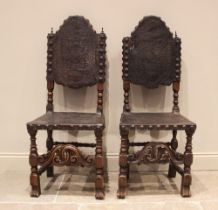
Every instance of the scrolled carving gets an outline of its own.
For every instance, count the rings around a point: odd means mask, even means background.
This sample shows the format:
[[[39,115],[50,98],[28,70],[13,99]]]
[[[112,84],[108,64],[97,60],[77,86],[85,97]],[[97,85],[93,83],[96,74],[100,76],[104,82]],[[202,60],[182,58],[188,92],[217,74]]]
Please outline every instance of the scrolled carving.
[[[174,153],[169,147],[166,143],[160,143],[152,142],[148,142],[143,148],[143,149],[134,154],[130,154],[128,158],[128,161],[140,164],[143,163],[168,163],[170,159],[176,160],[175,159],[175,155]]]
[[[133,83],[137,84],[142,85],[148,88],[156,88],[160,85],[169,85],[176,80],[176,70],[175,72],[176,58],[175,48],[176,43],[171,32],[169,30],[165,24],[159,17],[150,16],[144,18],[135,29],[130,38],[129,44],[128,67],[128,80]]]
[[[83,166],[92,164],[93,160],[91,156],[86,156],[86,157],[82,154],[78,148],[72,145],[66,144],[62,145],[55,145],[51,150],[51,151],[46,154],[40,155],[38,157],[38,164],[45,168],[51,165],[62,166],[67,166],[76,165]]]

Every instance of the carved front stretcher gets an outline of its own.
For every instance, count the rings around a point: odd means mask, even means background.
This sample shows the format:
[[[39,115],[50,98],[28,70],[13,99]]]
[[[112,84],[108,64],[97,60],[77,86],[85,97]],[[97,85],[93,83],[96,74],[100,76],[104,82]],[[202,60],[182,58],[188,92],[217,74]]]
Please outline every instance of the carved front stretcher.
[[[87,166],[91,166],[93,163],[94,157],[90,156],[85,156],[77,147],[72,144],[68,144],[64,145],[60,144],[61,145],[54,146],[47,154],[39,155],[37,159],[38,165],[42,167],[39,168],[39,174],[43,173],[49,166],[80,166],[82,167]]]
[[[135,153],[131,153],[128,156],[128,162],[131,163],[135,163],[139,164],[146,163],[169,163],[170,159],[174,164],[182,164],[183,159],[183,155],[174,151],[170,148],[170,143],[158,142],[147,142],[142,144],[144,144],[144,145],[142,149]],[[134,145],[132,144],[132,146],[136,146]]]

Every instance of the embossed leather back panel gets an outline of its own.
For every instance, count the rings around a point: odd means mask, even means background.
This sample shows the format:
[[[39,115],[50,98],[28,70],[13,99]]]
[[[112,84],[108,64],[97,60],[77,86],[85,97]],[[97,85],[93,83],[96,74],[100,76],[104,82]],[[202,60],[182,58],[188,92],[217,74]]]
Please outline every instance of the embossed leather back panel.
[[[170,85],[175,79],[176,74],[175,71],[175,63],[176,59],[175,50],[175,41],[172,34],[161,19],[153,16],[149,16],[144,18],[135,29],[131,35],[129,43],[128,74],[128,80],[133,83],[137,84],[142,85],[148,88],[156,88],[160,85]]]
[[[98,35],[93,29],[88,20],[83,17],[79,16],[72,16],[67,19],[57,32],[54,35],[53,43],[52,76],[55,82],[59,84],[73,88],[78,88],[86,86],[90,86],[96,84],[98,80],[97,49],[98,51]]]

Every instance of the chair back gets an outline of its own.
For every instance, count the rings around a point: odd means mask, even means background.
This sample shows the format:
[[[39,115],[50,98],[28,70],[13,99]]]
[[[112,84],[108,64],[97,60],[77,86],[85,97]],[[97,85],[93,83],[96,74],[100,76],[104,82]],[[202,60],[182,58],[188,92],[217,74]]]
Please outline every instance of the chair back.
[[[124,57],[125,74],[124,78],[132,83],[145,86],[147,88],[156,88],[161,85],[170,85],[174,81],[179,80],[180,74],[180,69],[177,68],[177,59],[178,55],[177,51],[177,38],[174,38],[172,33],[169,30],[165,24],[159,17],[150,16],[148,17],[144,17],[142,21],[140,21],[138,25],[132,33],[130,38],[124,38],[124,54],[127,53]]]

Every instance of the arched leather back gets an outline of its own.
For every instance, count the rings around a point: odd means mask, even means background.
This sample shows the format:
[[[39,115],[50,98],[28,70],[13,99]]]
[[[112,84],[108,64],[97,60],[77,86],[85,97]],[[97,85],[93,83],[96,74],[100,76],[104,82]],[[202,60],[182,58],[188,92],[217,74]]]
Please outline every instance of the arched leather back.
[[[49,48],[52,52],[52,57],[49,61],[52,63],[51,68],[51,72],[48,72],[48,79],[53,79],[56,83],[73,88],[77,88],[94,85],[98,82],[98,73],[99,69],[98,60],[99,35],[93,29],[88,20],[81,16],[72,16],[67,19],[56,33],[51,36],[50,40],[50,44]]]
[[[126,77],[130,82],[136,84],[145,86],[147,88],[156,88],[160,85],[169,85],[176,80],[176,61],[177,53],[176,46],[176,41],[172,34],[166,26],[164,22],[158,17],[153,16],[143,17],[143,20],[139,22],[139,24],[132,33],[130,38],[125,40],[129,40],[124,42],[129,46],[126,48],[128,51],[128,59],[124,60],[128,62],[128,69]]]

